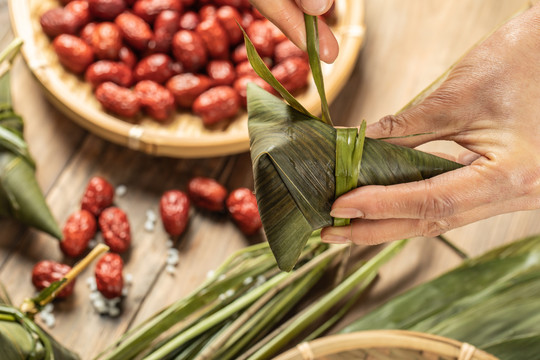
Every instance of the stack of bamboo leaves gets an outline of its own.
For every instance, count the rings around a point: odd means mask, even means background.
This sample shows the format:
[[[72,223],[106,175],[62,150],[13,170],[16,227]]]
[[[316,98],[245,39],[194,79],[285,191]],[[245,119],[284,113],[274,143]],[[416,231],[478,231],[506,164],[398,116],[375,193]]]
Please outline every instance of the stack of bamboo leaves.
[[[329,289],[306,307],[306,298],[312,299],[314,295],[306,296],[314,288],[322,288],[321,277],[330,270],[334,261],[346,254],[347,246],[329,246],[320,242],[320,237],[315,236],[307,243],[300,256],[298,267],[289,273],[279,271],[267,244],[254,245],[237,252],[224,263],[197,289],[188,296],[171,305],[128,332],[97,358],[111,360],[123,360],[135,358],[154,359],[268,359],[275,355],[294,340],[301,334],[305,334],[315,324],[323,324],[308,336],[308,340],[318,336],[341,318],[362,292],[375,278],[378,268],[396,254],[405,245],[406,241],[397,242],[385,248],[370,260],[339,281],[333,289]],[[304,304],[304,308],[289,319],[285,318],[300,304]],[[331,311],[339,303],[340,311]]]
[[[10,217],[18,220],[25,224],[46,232],[61,240],[61,232],[46,203],[35,177],[35,164],[29,152],[28,147],[23,137],[23,119],[14,112],[10,92],[10,75],[9,71],[12,61],[22,44],[21,39],[17,39],[0,54],[0,68],[8,70],[4,73],[0,72],[0,217]]]
[[[429,282],[419,286],[395,298],[362,318],[345,329],[344,332],[378,329],[402,329],[430,333],[455,339],[472,344],[504,360],[538,359],[540,352],[540,236],[534,236],[503,246],[476,258],[468,260],[453,270]]]

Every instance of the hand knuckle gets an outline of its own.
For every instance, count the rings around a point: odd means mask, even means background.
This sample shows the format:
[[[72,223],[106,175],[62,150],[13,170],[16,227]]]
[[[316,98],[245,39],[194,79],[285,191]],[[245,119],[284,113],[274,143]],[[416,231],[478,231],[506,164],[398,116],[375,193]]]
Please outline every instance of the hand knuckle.
[[[429,237],[434,237],[442,234],[446,232],[451,228],[450,224],[447,220],[441,219],[434,221],[425,221],[422,223],[420,236]]]
[[[432,191],[430,191],[430,183],[426,180],[426,186],[425,197],[424,201],[422,201],[418,210],[418,215],[421,219],[434,220],[440,219],[454,214],[455,210],[454,201],[449,197],[436,194],[432,194]]]

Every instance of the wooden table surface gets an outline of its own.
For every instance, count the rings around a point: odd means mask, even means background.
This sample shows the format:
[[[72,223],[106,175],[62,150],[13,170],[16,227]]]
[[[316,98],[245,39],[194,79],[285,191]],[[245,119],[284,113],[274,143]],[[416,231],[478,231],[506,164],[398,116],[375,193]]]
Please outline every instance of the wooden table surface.
[[[187,181],[194,175],[215,177],[230,189],[253,184],[248,154],[207,159],[191,160],[152,157],[107,142],[81,129],[49,104],[23,61],[19,59],[13,71],[12,84],[15,108],[26,120],[25,136],[38,165],[37,177],[53,212],[60,224],[77,208],[83,191],[90,176],[102,175],[116,185],[127,185],[127,194],[115,202],[127,212],[131,223],[133,239],[132,248],[126,256],[125,272],[133,274],[134,282],[122,305],[123,309],[121,317],[99,316],[90,305],[85,279],[92,275],[92,270],[85,271],[76,285],[76,294],[70,300],[55,302],[56,325],[50,332],[65,345],[81,354],[83,359],[89,359],[132,326],[189,292],[205,278],[208,271],[215,268],[232,252],[253,242],[260,241],[262,236],[246,239],[226,217],[210,215],[193,210],[188,230],[179,243],[180,260],[175,277],[164,272],[167,237],[159,223],[154,232],[144,231],[145,212],[150,208],[157,212],[160,194],[171,188],[185,189]],[[363,119],[373,122],[382,116],[396,111],[440,74],[471,46],[523,6],[522,0],[458,0],[448,1],[426,0],[368,0],[366,6],[367,39],[350,79],[330,109],[340,125],[356,125]],[[382,270],[380,281],[344,320],[341,326],[385,300],[458,264],[459,258],[434,239],[418,238],[411,242],[403,252]],[[0,278],[16,304],[35,292],[30,281],[31,268],[36,262],[46,259],[65,261],[56,241],[49,236],[25,228],[3,218],[0,222]],[[451,231],[447,236],[472,255],[477,255],[496,246],[540,231],[540,210],[503,215]],[[0,0],[0,48],[4,47],[12,38],[5,1]],[[428,150],[455,151],[455,146],[437,143],[429,146]]]

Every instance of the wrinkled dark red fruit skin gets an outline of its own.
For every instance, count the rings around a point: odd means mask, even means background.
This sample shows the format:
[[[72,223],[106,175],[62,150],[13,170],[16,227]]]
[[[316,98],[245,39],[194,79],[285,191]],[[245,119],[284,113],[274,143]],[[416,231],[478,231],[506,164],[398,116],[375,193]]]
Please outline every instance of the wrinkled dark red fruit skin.
[[[97,216],[106,208],[112,205],[114,198],[114,188],[108,181],[101,177],[95,176],[90,179],[82,198],[81,204],[81,208],[88,211]]]
[[[108,60],[99,60],[88,67],[85,73],[85,80],[90,83],[91,83],[94,88],[104,82],[110,81],[124,87],[127,87],[131,85],[133,81],[133,77],[131,69],[125,64],[121,62],[116,62]]]
[[[146,113],[156,120],[161,121],[166,121],[170,117],[174,110],[174,97],[170,91],[161,85],[154,81],[148,80],[144,80],[139,82],[138,82],[134,89],[135,93],[139,99],[142,107]]]
[[[230,86],[216,86],[204,92],[196,98],[192,108],[193,112],[201,116],[202,120],[205,125],[211,125],[223,120],[231,117],[237,114],[240,106],[240,98],[237,92]]]
[[[232,218],[242,232],[247,236],[254,235],[262,226],[262,224],[258,210],[256,198],[250,189],[244,188],[239,188],[230,193],[226,201],[227,208]]]
[[[47,11],[41,15],[40,19],[40,23],[44,32],[49,36],[53,38],[61,34],[75,34],[78,27],[77,17],[72,13],[62,8],[55,8]]]
[[[91,14],[90,14],[88,2],[84,0],[75,0],[77,1],[72,1],[63,8],[68,12],[69,12],[75,17],[75,21],[77,29],[81,28],[90,22],[92,18]]]
[[[126,5],[124,0],[88,0],[90,12],[95,17],[105,20],[112,20],[126,9]]]
[[[72,214],[67,220],[63,229],[63,240],[59,243],[62,251],[65,255],[72,257],[79,257],[87,248],[90,241],[95,235],[97,228],[97,224],[93,214],[86,210],[79,210]]]
[[[187,195],[183,192],[179,190],[170,190],[163,194],[160,200],[160,214],[166,232],[172,236],[179,236],[185,231],[189,218],[190,201]]]
[[[112,252],[123,253],[128,249],[131,243],[131,237],[129,221],[124,211],[116,207],[109,207],[101,212],[98,222],[105,244],[109,246]]]
[[[118,115],[128,117],[134,116],[140,110],[140,101],[136,94],[130,89],[119,86],[112,82],[105,82],[96,87],[95,95],[97,99],[106,110]]]
[[[225,204],[225,200],[227,196],[227,191],[224,186],[213,179],[204,177],[196,177],[191,179],[188,185],[188,194],[195,206],[211,211],[220,212],[224,210]]]
[[[207,51],[201,37],[197,32],[188,30],[180,30],[173,36],[172,43],[172,51],[175,58],[183,64],[184,68],[188,71],[195,71],[206,65],[208,58]]]
[[[120,28],[115,23],[109,22],[103,22],[95,25],[95,26],[91,34],[90,44],[92,47],[97,58],[99,59],[116,60],[118,57],[119,52],[122,46],[122,36]]]
[[[89,65],[94,61],[94,53],[89,45],[81,39],[75,36],[67,34],[61,34],[54,39],[53,46],[61,64],[68,69],[77,74],[84,72]]]
[[[150,26],[141,18],[134,14],[125,12],[121,14],[115,19],[115,23],[119,28],[122,34],[124,41],[126,42],[134,48],[138,50],[144,50],[153,36]]]
[[[40,291],[50,286],[53,282],[61,280],[71,269],[71,266],[47,260],[43,260],[34,265],[32,272],[32,282],[36,289]],[[67,298],[73,293],[75,284],[75,278],[55,296],[58,298]]]
[[[134,69],[134,76],[136,81],[151,80],[156,82],[162,84],[169,79],[173,75],[172,64],[172,60],[169,56],[164,54],[159,53],[157,54],[153,54],[141,59],[137,64]]]
[[[110,299],[122,296],[123,280],[123,262],[121,258],[118,254],[111,253],[107,253],[97,261],[95,268],[95,277],[98,291],[106,298]]]
[[[210,56],[215,59],[227,59],[229,54],[229,41],[227,33],[219,21],[214,18],[208,18],[197,25],[196,30],[195,30],[201,37]]]
[[[154,22],[157,16],[163,11],[168,10],[172,10],[176,11],[180,13],[182,10],[182,2],[179,0],[139,0],[135,2],[133,8],[133,12],[140,17],[150,24]]]
[[[224,60],[213,60],[208,63],[206,68],[208,76],[213,80],[213,86],[226,85],[232,85],[236,77],[235,69],[233,65],[230,61]]]
[[[212,80],[206,76],[201,74],[185,73],[174,76],[166,82],[166,88],[173,94],[176,104],[181,107],[190,108],[195,100],[200,94],[209,89],[212,84]]]
[[[278,64],[272,69],[272,73],[276,78],[288,91],[292,92],[306,86],[310,69],[308,61],[304,58],[296,57],[291,57],[284,60]]]

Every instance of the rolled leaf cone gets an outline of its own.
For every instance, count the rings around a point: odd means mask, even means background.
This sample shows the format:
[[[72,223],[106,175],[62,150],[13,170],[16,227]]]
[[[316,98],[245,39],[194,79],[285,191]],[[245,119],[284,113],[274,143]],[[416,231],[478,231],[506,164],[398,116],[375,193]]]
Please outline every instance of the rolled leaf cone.
[[[44,360],[48,359],[63,360],[78,360],[79,356],[61,345],[44,330],[40,327],[30,318],[0,297],[0,352],[2,359],[25,359]]]
[[[533,236],[509,244],[491,251],[479,257],[467,260],[463,264],[431,281],[416,287],[393,299],[346,327],[343,332],[351,332],[375,329],[400,329],[424,332],[451,338],[474,345],[502,359],[537,359],[540,349],[540,236]]]
[[[324,123],[296,110],[279,99],[253,84],[249,84],[247,92],[248,102],[248,127],[250,139],[250,147],[254,176],[255,192],[265,233],[280,270],[288,271],[292,270],[304,246],[312,232],[323,227],[332,225],[331,206],[335,198],[336,130],[333,126]],[[386,185],[423,180],[460,167],[460,164],[423,152],[395,145],[380,140],[365,138],[357,187],[365,185]]]
[[[57,223],[50,211],[35,176],[35,164],[29,153],[27,145],[23,137],[23,123],[22,118],[13,112],[9,84],[9,73],[5,73],[0,79],[0,216],[13,218],[27,225],[43,231],[61,240],[62,235]]]

